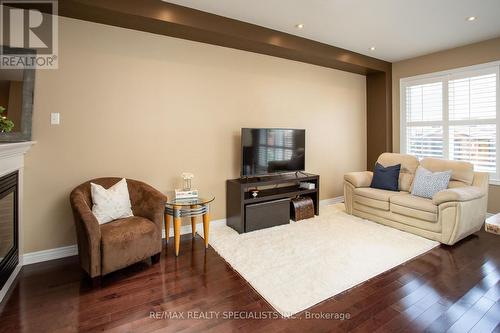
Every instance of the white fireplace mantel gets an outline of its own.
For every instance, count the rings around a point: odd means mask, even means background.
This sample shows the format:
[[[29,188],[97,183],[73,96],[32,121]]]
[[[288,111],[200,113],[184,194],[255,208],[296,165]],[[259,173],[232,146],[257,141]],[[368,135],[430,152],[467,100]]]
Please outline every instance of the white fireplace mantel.
[[[32,145],[36,143],[35,141],[26,141],[28,142],[4,143],[0,143],[0,176],[4,175],[11,172],[18,170],[24,167],[24,154],[30,149]]]
[[[12,172],[18,171],[18,191],[19,213],[18,219],[19,225],[19,237],[18,241],[19,249],[19,263],[3,287],[0,291],[0,303],[4,297],[12,286],[14,281],[22,266],[23,242],[22,214],[23,208],[23,179],[24,157],[25,153],[37,142],[33,141],[26,141],[28,142],[4,143],[0,143],[0,177],[8,174]]]

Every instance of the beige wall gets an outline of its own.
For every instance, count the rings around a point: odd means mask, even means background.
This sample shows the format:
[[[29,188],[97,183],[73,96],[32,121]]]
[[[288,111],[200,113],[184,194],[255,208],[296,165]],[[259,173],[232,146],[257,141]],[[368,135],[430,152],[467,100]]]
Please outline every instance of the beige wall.
[[[60,70],[38,70],[36,81],[33,137],[38,142],[26,156],[25,177],[25,253],[74,244],[75,235],[68,197],[72,188],[85,180],[102,176],[122,176],[143,180],[164,192],[179,185],[182,170],[195,173],[194,186],[204,192],[212,193],[217,197],[213,207],[213,219],[225,218],[225,179],[239,176],[239,133],[241,127],[286,127],[305,128],[307,132],[306,170],[321,174],[321,199],[342,196],[342,176],[346,171],[363,170],[366,164],[366,114],[365,77],[349,73],[257,54],[80,21],[60,18]],[[50,126],[50,112],[61,112],[61,126]]]
[[[465,46],[410,59],[394,63],[392,68],[393,90],[393,141],[394,151],[398,152],[400,148],[400,79],[407,77],[457,68],[490,62],[500,60],[500,38],[489,40]],[[491,185],[490,187],[488,211],[494,213],[500,212],[500,186]]]

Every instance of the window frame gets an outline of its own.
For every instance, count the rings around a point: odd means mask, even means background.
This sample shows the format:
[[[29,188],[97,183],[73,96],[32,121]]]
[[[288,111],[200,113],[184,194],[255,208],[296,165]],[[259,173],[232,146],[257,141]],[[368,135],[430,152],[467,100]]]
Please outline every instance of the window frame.
[[[407,152],[407,130],[408,124],[415,126],[442,126],[443,134],[443,158],[449,158],[449,130],[450,126],[459,125],[469,125],[492,124],[491,119],[467,120],[449,120],[449,81],[474,76],[496,73],[496,117],[495,121],[496,129],[496,173],[490,173],[490,184],[500,185],[500,61],[495,61],[487,63],[448,70],[404,78],[400,79],[400,150],[403,154]],[[438,121],[418,121],[409,123],[406,121],[407,117],[406,100],[406,88],[410,86],[425,84],[435,83],[442,82],[442,119]]]

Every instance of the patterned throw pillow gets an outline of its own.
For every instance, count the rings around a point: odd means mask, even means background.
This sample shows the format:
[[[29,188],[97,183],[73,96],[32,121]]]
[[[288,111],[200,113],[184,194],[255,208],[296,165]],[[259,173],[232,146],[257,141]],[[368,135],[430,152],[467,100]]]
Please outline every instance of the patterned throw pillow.
[[[107,223],[117,219],[133,216],[126,178],[121,180],[111,187],[107,189],[97,184],[91,183],[91,195],[93,203],[92,212],[100,224]]]
[[[452,174],[452,170],[445,171],[432,173],[432,172],[420,166],[419,166],[416,172],[412,190],[410,194],[417,196],[431,199],[438,192],[447,189]]]

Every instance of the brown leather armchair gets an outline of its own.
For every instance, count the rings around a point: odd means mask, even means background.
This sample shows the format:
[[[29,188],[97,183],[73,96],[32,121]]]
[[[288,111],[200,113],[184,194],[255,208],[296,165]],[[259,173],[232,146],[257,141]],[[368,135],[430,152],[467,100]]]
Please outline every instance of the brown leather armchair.
[[[159,261],[162,248],[162,226],[166,197],[154,188],[142,182],[127,178],[128,187],[132,209],[134,216],[117,220],[100,225],[92,212],[91,182],[109,188],[122,178],[99,178],[85,182],[74,189],[69,196],[76,227],[79,256],[81,266],[85,270],[95,283],[99,284],[99,277],[151,257],[152,262],[155,263]]]

